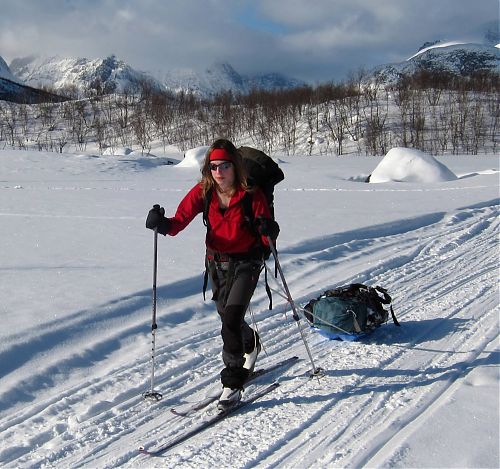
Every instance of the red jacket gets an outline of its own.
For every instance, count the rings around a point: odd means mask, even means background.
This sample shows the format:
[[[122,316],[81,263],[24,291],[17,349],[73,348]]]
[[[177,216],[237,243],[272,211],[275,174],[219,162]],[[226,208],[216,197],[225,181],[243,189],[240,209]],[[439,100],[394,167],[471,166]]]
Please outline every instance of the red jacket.
[[[215,192],[213,190],[208,212],[208,220],[211,228],[206,234],[206,246],[213,251],[230,254],[249,252],[251,248],[259,245],[259,241],[248,225],[245,220],[242,199],[245,194],[244,190],[240,188],[234,194],[227,209],[222,212]],[[180,203],[174,217],[169,218],[170,224],[169,235],[174,236],[186,227],[194,218],[198,214],[203,212],[204,202],[201,185],[197,184],[188,193]],[[271,217],[268,205],[263,192],[257,187],[252,192],[252,207],[255,219],[259,217],[267,218]],[[268,246],[267,238],[261,237],[262,244]]]

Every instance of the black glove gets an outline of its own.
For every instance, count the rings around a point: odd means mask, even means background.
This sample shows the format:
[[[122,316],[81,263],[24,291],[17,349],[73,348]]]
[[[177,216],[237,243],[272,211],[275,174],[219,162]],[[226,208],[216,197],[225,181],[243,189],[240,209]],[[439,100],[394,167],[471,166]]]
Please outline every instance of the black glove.
[[[276,221],[269,218],[263,218],[259,217],[257,220],[257,228],[259,232],[262,236],[269,236],[272,240],[276,240],[278,236],[280,231],[280,227]]]
[[[170,227],[170,223],[168,219],[164,216],[165,212],[164,208],[157,204],[156,203],[148,213],[146,221],[146,228],[154,230],[155,228],[161,234],[166,235]]]

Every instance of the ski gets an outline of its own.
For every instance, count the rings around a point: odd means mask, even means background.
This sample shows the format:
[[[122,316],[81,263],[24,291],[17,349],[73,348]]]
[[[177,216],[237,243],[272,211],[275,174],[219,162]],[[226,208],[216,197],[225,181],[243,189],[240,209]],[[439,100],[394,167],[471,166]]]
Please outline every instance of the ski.
[[[223,411],[217,413],[204,420],[156,448],[148,450],[143,447],[139,447],[139,453],[150,456],[160,456],[168,450],[196,435],[220,421],[244,407],[254,402],[275,389],[279,386],[279,382],[274,382],[274,383],[262,389],[251,395],[248,399],[240,401],[232,407]]]
[[[173,414],[183,417],[187,417],[205,408],[215,401],[218,400],[223,390],[218,389],[214,392],[208,393],[204,398],[199,401],[175,408],[170,409]],[[250,383],[260,377],[281,368],[291,364],[298,360],[298,356],[292,356],[269,367],[259,369],[253,372],[246,382],[246,384]]]

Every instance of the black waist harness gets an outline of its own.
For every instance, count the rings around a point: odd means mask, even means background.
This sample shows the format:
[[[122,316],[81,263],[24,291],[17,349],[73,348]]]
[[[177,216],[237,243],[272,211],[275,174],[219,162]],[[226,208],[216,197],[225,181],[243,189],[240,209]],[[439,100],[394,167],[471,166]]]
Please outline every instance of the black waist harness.
[[[234,276],[235,266],[238,262],[250,261],[253,260],[265,262],[265,253],[261,246],[257,246],[244,253],[223,253],[207,248],[205,259],[205,268],[203,284],[203,298],[206,299],[206,291],[208,283],[208,277],[211,269],[215,269],[227,271],[228,279],[231,284],[232,282],[231,276]],[[270,301],[269,304],[269,309],[272,309],[272,299],[270,287],[269,288],[267,277],[267,269],[265,269],[265,288]]]
[[[256,246],[245,252],[241,253],[223,253],[215,251],[209,248],[206,249],[206,260],[213,260],[221,262],[227,262],[231,259],[238,261],[249,260],[263,260],[264,251],[261,246]]]

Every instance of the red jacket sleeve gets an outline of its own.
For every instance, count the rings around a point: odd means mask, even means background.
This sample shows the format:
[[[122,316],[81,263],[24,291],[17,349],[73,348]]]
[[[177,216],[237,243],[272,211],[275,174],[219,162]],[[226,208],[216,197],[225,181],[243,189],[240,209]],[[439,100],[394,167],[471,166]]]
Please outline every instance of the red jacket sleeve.
[[[187,226],[198,214],[203,212],[203,198],[200,184],[198,184],[192,188],[181,201],[174,216],[174,217],[168,219],[170,223],[170,227],[168,233],[169,235],[174,236],[187,227]]]

